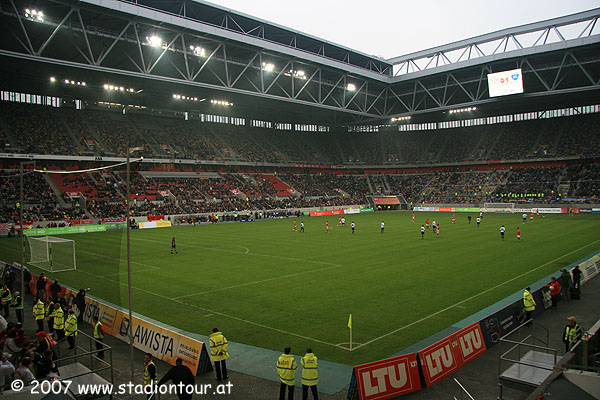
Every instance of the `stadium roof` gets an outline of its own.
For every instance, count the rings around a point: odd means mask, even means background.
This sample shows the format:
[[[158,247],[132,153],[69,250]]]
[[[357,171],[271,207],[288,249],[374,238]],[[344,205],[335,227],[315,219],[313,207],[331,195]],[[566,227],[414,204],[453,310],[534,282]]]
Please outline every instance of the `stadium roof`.
[[[110,101],[275,121],[337,125],[360,124],[388,124],[392,117],[408,115],[430,121],[448,118],[446,112],[453,108],[477,105],[481,114],[541,109],[556,104],[588,104],[596,100],[600,81],[600,38],[599,9],[508,29],[396,58],[385,60],[253,17],[202,1],[180,1],[140,0],[133,2],[114,0],[46,0],[35,3],[42,15],[13,0],[0,0],[1,12],[0,60],[3,74],[2,89],[71,97],[89,101]],[[525,94],[499,98],[489,98],[486,76],[489,72],[523,68]],[[105,91],[104,84],[134,88],[134,92]],[[85,88],[60,84],[63,79],[86,82]],[[211,103],[211,99],[233,103],[233,108]],[[175,93],[193,100],[188,101],[172,98]],[[50,84],[51,74],[59,84]]]

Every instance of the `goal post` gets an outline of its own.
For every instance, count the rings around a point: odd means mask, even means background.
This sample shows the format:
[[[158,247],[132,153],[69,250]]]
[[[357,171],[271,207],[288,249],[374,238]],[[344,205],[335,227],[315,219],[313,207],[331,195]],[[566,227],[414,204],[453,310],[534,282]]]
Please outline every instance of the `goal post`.
[[[30,258],[28,264],[50,272],[58,272],[72,270],[76,270],[76,261],[75,240],[67,239],[51,236],[37,237],[27,236],[30,250]]]
[[[515,203],[495,203],[489,202],[491,203],[484,203],[484,204],[483,208],[485,212],[501,212],[512,213],[515,207]]]

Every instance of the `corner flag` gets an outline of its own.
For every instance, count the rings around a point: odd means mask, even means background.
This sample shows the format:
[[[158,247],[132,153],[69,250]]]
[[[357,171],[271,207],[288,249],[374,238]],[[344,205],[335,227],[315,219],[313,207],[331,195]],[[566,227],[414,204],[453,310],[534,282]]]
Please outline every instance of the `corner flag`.
[[[351,330],[352,326],[352,314],[350,314],[349,317],[348,324],[348,328],[350,328]]]

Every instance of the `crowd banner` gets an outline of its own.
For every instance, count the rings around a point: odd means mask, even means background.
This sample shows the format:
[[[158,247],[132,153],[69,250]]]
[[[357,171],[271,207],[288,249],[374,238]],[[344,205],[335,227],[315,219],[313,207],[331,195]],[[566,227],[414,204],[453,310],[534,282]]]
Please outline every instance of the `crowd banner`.
[[[374,209],[372,208],[362,208],[361,210],[360,208],[360,213],[373,212],[374,212]]]
[[[354,372],[358,394],[361,400],[378,400],[387,399],[416,391],[421,389],[421,385],[418,365],[415,352],[408,354],[361,365],[355,367]]]
[[[99,225],[83,224],[85,225],[80,225],[68,227],[46,228],[37,228],[25,230],[24,233],[25,236],[45,236],[52,235],[73,234],[84,233],[99,232],[103,232],[107,229],[106,225]]]

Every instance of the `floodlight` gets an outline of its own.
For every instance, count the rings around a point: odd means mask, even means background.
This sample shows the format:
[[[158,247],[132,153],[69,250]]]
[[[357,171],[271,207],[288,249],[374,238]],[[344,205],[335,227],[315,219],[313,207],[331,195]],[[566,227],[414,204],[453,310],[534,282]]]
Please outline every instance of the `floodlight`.
[[[263,70],[268,72],[272,72],[273,71],[275,66],[271,63],[267,63],[263,62],[262,65]]]
[[[54,83],[56,80],[56,78],[54,77],[50,77],[50,82]]]
[[[152,36],[146,37],[147,43],[148,44],[153,47],[160,47],[162,44],[162,39],[158,36],[154,35]]]
[[[352,83],[348,83],[347,86],[347,90],[350,91],[354,91],[356,90],[356,86]]]

